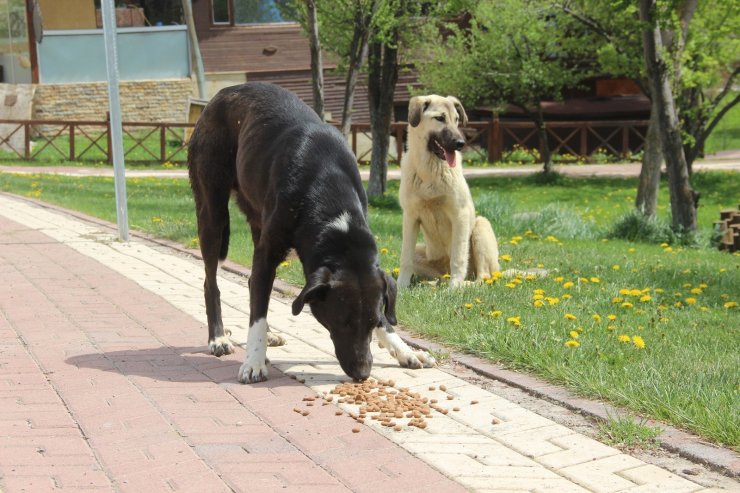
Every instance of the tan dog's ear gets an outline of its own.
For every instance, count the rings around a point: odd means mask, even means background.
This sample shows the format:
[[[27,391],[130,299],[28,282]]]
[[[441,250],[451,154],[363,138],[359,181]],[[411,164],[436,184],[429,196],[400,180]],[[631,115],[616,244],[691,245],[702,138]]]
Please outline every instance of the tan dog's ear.
[[[467,126],[468,120],[467,116],[462,104],[456,97],[452,96],[448,96],[447,99],[453,103],[456,110],[460,119],[459,126],[463,127]]]
[[[425,96],[416,96],[411,98],[409,102],[408,117],[408,121],[411,126],[415,127],[419,125],[424,109],[425,111],[429,104],[429,97]]]

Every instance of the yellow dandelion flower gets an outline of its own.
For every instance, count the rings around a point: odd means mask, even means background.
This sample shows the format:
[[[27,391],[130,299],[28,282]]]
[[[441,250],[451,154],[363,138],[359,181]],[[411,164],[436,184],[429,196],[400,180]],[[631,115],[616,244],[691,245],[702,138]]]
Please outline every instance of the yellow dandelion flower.
[[[568,289],[574,286],[574,283],[570,281],[563,283],[563,288]]]
[[[467,309],[471,309],[474,305],[471,303],[465,303],[464,306]]]
[[[639,302],[647,302],[652,300],[652,298],[651,296],[646,294],[646,295],[641,296],[639,300],[641,301]]]
[[[578,331],[572,330],[574,331],[570,331],[569,334],[572,339],[578,339],[579,335],[580,335]]]
[[[284,261],[278,266],[284,268],[290,266],[290,261]]]
[[[582,277],[581,278],[580,276],[579,281],[585,284],[589,282],[588,278]]]
[[[500,260],[507,262],[511,261],[512,259],[511,255],[506,254],[504,255],[499,256]]]
[[[542,289],[536,289],[532,292],[536,295],[544,295],[545,291]]]
[[[632,342],[630,336],[622,334],[623,335],[619,335],[618,338],[619,342],[626,343]]]
[[[705,289],[709,286],[705,283],[700,283],[698,287],[701,289]]]
[[[546,300],[550,306],[555,305],[559,303],[561,299],[553,297],[547,297]]]
[[[577,318],[576,316],[570,313],[566,313],[563,317],[569,320],[576,320]]]
[[[619,294],[625,296],[630,294],[630,290],[625,288],[623,288],[619,290]]]
[[[502,315],[502,311],[500,310],[494,310],[490,312],[489,311],[489,316],[493,317],[491,318],[496,318]]]
[[[590,280],[593,283],[600,283],[600,278],[593,276],[595,277],[591,277]]]
[[[705,306],[702,306],[698,309],[703,312],[708,312],[709,310],[709,308]]]
[[[663,252],[672,252],[673,250],[673,248],[669,246],[669,247],[664,248]]]
[[[380,249],[380,253],[383,255],[385,255],[389,253],[389,251],[386,247]]]
[[[398,267],[394,267],[392,271],[394,275],[395,273],[397,276],[400,272],[400,268]]]
[[[519,316],[514,316],[512,317],[508,317],[506,321],[517,327],[520,327],[521,325],[521,317]]]
[[[494,280],[491,278],[487,278],[486,277],[485,282],[488,285],[492,285],[494,284]]]
[[[664,248],[669,246],[669,244],[664,242],[665,243],[661,243],[660,246]]]
[[[636,249],[634,248],[629,248],[628,251],[630,253],[635,253],[636,251]]]
[[[580,347],[580,343],[578,341],[574,340],[569,340],[565,342],[565,346],[569,348],[576,348]]]
[[[689,297],[684,300],[684,301],[686,304],[691,305],[695,304],[697,301],[696,299],[692,297]]]
[[[673,306],[677,308],[679,308],[683,307],[683,303],[680,301],[676,301],[678,302],[675,302]]]
[[[563,300],[567,300],[572,298],[572,295],[565,293],[567,294],[563,294],[562,297]]]
[[[645,347],[645,343],[643,339],[638,335],[636,335],[632,337],[632,342],[636,347],[640,349],[644,349]]]
[[[688,289],[692,287],[693,286],[689,283],[686,283],[682,285],[683,288]]]
[[[660,288],[657,288],[653,291],[657,294],[661,294],[664,293],[664,289]]]
[[[637,289],[631,289],[629,292],[630,295],[633,296],[639,296],[642,294],[641,290]]]
[[[564,277],[560,276],[554,278],[554,282],[559,283],[561,283],[564,279]]]
[[[533,306],[539,308],[544,306],[544,302],[543,301],[538,299],[533,302]]]
[[[601,316],[598,314],[593,314],[592,316],[593,320],[597,322],[597,323],[601,321]]]
[[[629,302],[625,302],[621,304],[622,307],[628,309],[633,307],[633,304]]]
[[[474,300],[476,304],[481,304],[482,302],[483,301],[479,298],[477,296]]]
[[[447,273],[443,275],[442,278],[445,279],[450,279],[451,275],[450,277],[450,274]]]
[[[544,295],[542,294],[536,294],[533,296],[533,300],[542,300],[544,299]]]
[[[607,328],[608,331],[614,331],[616,328],[616,326],[612,325],[608,325]]]
[[[619,297],[613,297],[612,299],[612,303],[616,304],[620,303],[624,301],[623,298]]]
[[[690,293],[693,294],[697,295],[702,293],[703,292],[702,289],[698,288],[694,288],[692,289],[691,289]]]
[[[738,303],[734,301],[731,301],[724,303],[724,305],[723,305],[725,309],[731,309],[736,308],[738,307]]]
[[[615,321],[617,318],[618,317],[614,314],[608,314],[607,317],[607,319],[611,321]]]
[[[620,270],[621,266],[617,264],[613,264],[615,265],[612,265],[612,270],[616,270],[614,271]]]
[[[528,274],[530,275],[525,276],[525,280],[531,281],[532,280],[536,280],[538,276],[533,274]]]
[[[512,282],[505,284],[505,287],[512,289],[517,287],[517,284]]]
[[[720,273],[724,273],[728,271],[727,270],[726,268],[720,268],[719,271]]]

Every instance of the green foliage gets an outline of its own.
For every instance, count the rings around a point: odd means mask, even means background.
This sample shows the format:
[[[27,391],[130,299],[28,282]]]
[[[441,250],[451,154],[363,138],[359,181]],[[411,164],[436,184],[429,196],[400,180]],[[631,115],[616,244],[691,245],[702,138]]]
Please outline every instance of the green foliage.
[[[658,437],[662,432],[661,428],[648,426],[644,418],[639,421],[630,416],[621,416],[616,418],[611,418],[599,424],[599,434],[602,440],[607,444],[620,447],[650,449],[659,447]]]
[[[483,104],[502,106],[510,102],[527,109],[546,99],[560,99],[563,89],[574,86],[591,74],[582,63],[587,52],[588,35],[584,38],[571,18],[544,2],[531,0],[505,0],[497,2],[480,2],[473,8],[470,29],[462,29],[454,22],[445,23],[443,32],[452,34],[439,35],[437,26],[427,26],[422,36],[430,41],[421,46],[422,55],[417,65],[424,91],[457,95],[467,105]]]

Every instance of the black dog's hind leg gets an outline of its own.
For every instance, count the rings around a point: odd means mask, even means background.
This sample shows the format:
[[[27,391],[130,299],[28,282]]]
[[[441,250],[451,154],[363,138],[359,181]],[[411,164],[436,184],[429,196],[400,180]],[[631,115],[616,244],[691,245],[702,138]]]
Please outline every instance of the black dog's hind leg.
[[[227,190],[222,193],[212,193],[212,196],[198,202],[209,205],[199,207],[197,213],[200,247],[205,267],[205,276],[204,291],[209,333],[208,340],[209,349],[212,354],[219,357],[225,354],[230,354],[234,352],[233,346],[224,330],[221,312],[220,291],[217,284],[218,261],[223,258],[228,247],[229,233],[229,214],[228,209],[229,191]]]

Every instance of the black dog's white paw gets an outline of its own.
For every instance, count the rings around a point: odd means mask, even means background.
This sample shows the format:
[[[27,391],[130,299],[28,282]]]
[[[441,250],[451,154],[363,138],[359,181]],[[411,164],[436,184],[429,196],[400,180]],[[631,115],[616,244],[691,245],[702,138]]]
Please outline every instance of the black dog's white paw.
[[[229,338],[225,336],[220,336],[222,337],[218,337],[214,340],[209,341],[209,349],[212,354],[218,357],[225,355],[230,354],[234,352],[234,348]]]
[[[397,358],[401,366],[412,369],[430,368],[436,366],[436,359],[430,354],[421,350],[417,350],[398,355]]]
[[[268,376],[268,371],[265,360],[257,364],[253,364],[245,361],[245,363],[241,365],[238,375],[238,381],[243,384],[263,382],[267,380]]]
[[[285,338],[272,332],[267,332],[267,345],[271,347],[284,346],[287,342]]]

